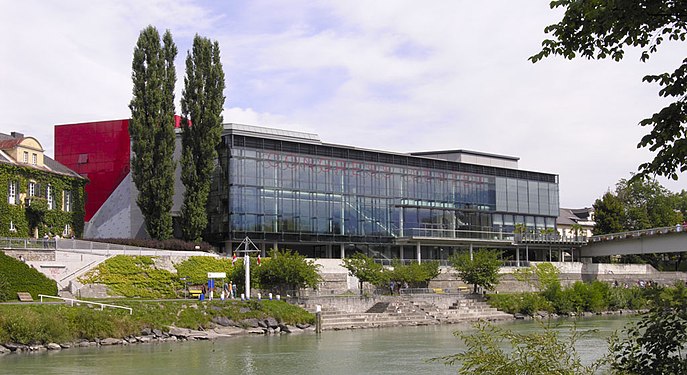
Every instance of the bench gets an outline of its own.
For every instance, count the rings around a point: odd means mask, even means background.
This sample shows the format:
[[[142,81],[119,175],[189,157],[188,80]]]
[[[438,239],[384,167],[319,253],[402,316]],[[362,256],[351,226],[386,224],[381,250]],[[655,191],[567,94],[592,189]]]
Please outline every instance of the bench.
[[[32,302],[34,301],[30,293],[26,292],[17,292],[17,295],[20,301],[23,302]]]
[[[440,288],[433,288],[433,292],[436,294],[443,294],[444,292],[444,290]]]
[[[193,298],[197,298],[202,294],[202,290],[200,289],[189,289],[188,291],[190,296]]]

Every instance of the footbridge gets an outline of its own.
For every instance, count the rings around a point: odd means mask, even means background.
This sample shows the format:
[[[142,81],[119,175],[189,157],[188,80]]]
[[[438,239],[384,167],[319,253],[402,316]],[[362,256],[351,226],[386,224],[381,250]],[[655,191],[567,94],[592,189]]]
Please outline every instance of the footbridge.
[[[665,227],[634,231],[593,236],[588,238],[587,245],[580,248],[580,257],[589,257],[617,255],[664,253],[687,252],[687,225],[683,224],[669,227]]]

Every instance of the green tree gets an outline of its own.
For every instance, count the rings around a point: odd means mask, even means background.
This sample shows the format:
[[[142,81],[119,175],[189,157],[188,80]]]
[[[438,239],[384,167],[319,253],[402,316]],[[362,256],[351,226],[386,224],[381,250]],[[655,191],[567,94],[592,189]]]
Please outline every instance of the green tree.
[[[438,261],[423,261],[422,263],[412,262],[408,264],[405,264],[395,259],[392,263],[392,269],[385,271],[387,281],[388,280],[392,280],[399,283],[406,283],[413,288],[422,288],[427,287],[429,281],[438,276],[440,272]]]
[[[489,250],[481,249],[473,253],[472,259],[468,252],[454,253],[448,260],[452,267],[457,271],[456,276],[468,284],[474,284],[473,293],[477,294],[477,287],[480,286],[488,290],[493,290],[500,280],[499,270],[502,264],[499,258],[500,252],[495,250]]]
[[[525,282],[541,291],[560,289],[561,286],[559,278],[560,271],[551,263],[545,262],[535,264],[529,267],[516,269],[513,274],[514,278],[519,281]]]
[[[144,217],[147,231],[152,238],[162,240],[170,238],[172,234],[172,225],[171,210],[173,202],[175,164],[173,158],[175,144],[174,121],[174,89],[176,78],[174,63],[177,51],[170,32],[166,31],[163,37],[163,45],[161,46],[159,33],[155,27],[149,26],[141,32],[135,48],[132,65],[133,97],[129,105],[131,112],[129,131],[132,143],[132,154],[131,167],[132,177],[138,191],[137,203]]]
[[[687,7],[682,0],[605,1],[589,0],[557,0],[550,3],[551,8],[563,8],[565,12],[561,21],[543,29],[553,37],[542,41],[542,51],[530,57],[531,61],[536,62],[550,55],[558,55],[571,60],[578,56],[590,59],[600,59],[611,58],[617,62],[623,59],[626,48],[637,47],[642,49],[640,60],[645,63],[665,40],[684,41],[687,37]],[[637,179],[657,174],[677,180],[679,172],[687,171],[687,75],[687,59],[673,72],[645,76],[642,81],[659,83],[659,96],[672,99],[671,103],[650,117],[641,121],[639,125],[652,127],[651,131],[641,139],[637,147],[648,147],[650,151],[656,152],[653,161],[639,165],[640,173],[632,179]]]
[[[589,365],[584,365],[576,349],[576,342],[584,335],[573,327],[569,333],[564,334],[562,339],[560,332],[549,325],[542,324],[542,329],[537,331],[525,333],[519,333],[485,322],[474,324],[478,332],[472,333],[467,333],[460,331],[453,333],[465,343],[466,349],[461,353],[433,359],[449,365],[459,365],[458,374],[475,375],[548,374],[566,375],[593,374],[605,363],[606,358],[600,359]]]
[[[225,82],[224,74],[220,58],[220,50],[218,42],[212,42],[208,39],[196,35],[193,42],[193,47],[186,60],[186,75],[181,99],[182,117],[182,166],[181,179],[185,187],[184,199],[181,211],[182,231],[185,240],[200,241],[208,222],[206,207],[210,190],[211,177],[217,158],[217,148],[221,141],[222,124],[223,120],[222,113],[225,98],[224,94]]]
[[[387,279],[384,271],[384,267],[380,264],[375,262],[374,258],[365,255],[365,254],[359,252],[348,258],[343,259],[343,267],[347,269],[350,275],[358,278],[360,293],[363,294],[363,283],[366,282],[376,286],[380,286],[385,284]]]
[[[284,295],[291,291],[297,291],[302,288],[308,287],[317,289],[322,279],[318,272],[319,266],[311,260],[307,260],[306,257],[290,250],[272,250],[270,254],[270,258],[264,260],[261,266],[256,267],[256,277],[259,281],[261,288],[271,290]],[[252,263],[250,268],[253,269]]]
[[[654,179],[647,178],[640,180],[629,180],[621,179],[616,185],[616,192],[618,197],[625,207],[625,230],[638,230],[659,227],[672,226],[680,222],[681,216],[679,212],[679,207],[676,196]]]
[[[623,232],[624,228],[624,207],[622,203],[615,194],[609,191],[604,194],[601,199],[597,199],[593,205],[595,216],[595,225],[593,231],[594,235]]]
[[[687,359],[684,354],[684,349],[687,345],[687,289],[684,283],[679,283],[673,288],[659,288],[650,291],[652,305],[648,313],[644,314],[639,321],[625,329],[626,338],[622,340],[618,337],[613,337],[610,342],[609,347],[612,354],[612,368],[622,373],[629,373],[641,375],[647,374],[682,374],[687,373]]]

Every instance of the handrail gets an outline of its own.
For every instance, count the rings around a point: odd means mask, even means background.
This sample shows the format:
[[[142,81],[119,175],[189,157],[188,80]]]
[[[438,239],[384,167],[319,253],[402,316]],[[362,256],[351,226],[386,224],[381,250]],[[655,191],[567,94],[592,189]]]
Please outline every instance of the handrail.
[[[66,302],[70,302],[70,305],[73,306],[75,302],[78,303],[83,303],[89,305],[98,305],[101,307],[101,311],[104,310],[104,307],[120,308],[121,309],[128,310],[131,315],[133,313],[133,309],[129,307],[114,305],[101,303],[97,302],[80,300],[70,298],[55,296],[51,296],[47,295],[39,294],[40,302],[43,303],[43,298],[49,298],[58,299],[62,300]]]

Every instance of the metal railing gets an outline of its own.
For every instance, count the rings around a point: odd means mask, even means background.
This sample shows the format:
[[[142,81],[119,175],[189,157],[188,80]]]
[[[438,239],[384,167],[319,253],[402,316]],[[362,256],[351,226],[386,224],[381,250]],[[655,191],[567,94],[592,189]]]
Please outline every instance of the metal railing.
[[[413,237],[449,238],[462,239],[477,239],[488,240],[511,241],[514,239],[514,234],[506,232],[487,231],[465,230],[440,229],[434,228],[411,228],[405,231],[408,234]]]
[[[683,232],[687,233],[687,225],[683,224],[676,224],[678,225],[667,227],[662,227],[640,230],[600,235],[596,235],[589,238],[590,242],[595,242],[613,240],[629,238],[633,238],[645,236],[649,236],[665,234],[672,233],[678,233]]]
[[[47,249],[56,249],[56,240],[52,239],[19,238],[5,237],[7,238],[0,238],[0,248],[7,249],[32,249],[36,250]]]
[[[87,301],[69,298],[39,294],[40,302],[43,303],[43,299],[46,298],[58,299],[70,303],[70,306],[74,306],[74,303],[79,303],[89,305],[96,305],[100,306],[100,311],[104,310],[104,307],[108,307],[121,309],[128,310],[131,315],[133,310],[133,309],[129,307],[115,305],[96,302],[91,301]]]

